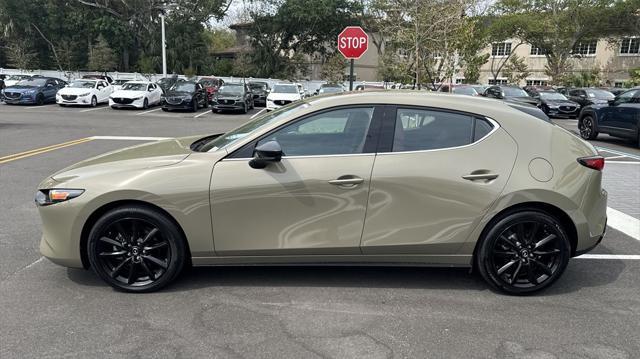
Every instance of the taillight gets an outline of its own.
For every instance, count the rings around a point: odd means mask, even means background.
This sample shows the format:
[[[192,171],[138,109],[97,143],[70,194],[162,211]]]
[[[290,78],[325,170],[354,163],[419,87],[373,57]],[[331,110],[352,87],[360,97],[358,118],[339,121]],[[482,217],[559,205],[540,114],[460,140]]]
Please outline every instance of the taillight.
[[[584,166],[595,170],[600,171],[604,168],[605,162],[605,161],[604,157],[600,156],[592,156],[588,157],[582,157],[577,159],[578,162]]]

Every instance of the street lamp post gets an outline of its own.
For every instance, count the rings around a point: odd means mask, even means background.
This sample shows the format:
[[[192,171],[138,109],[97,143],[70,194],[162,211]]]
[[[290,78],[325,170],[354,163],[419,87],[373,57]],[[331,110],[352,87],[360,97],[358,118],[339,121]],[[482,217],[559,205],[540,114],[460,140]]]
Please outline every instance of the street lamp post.
[[[161,25],[162,47],[162,62],[163,74],[163,78],[166,78],[167,74],[166,59],[166,49],[165,28],[165,17],[164,10],[160,13],[161,21]]]

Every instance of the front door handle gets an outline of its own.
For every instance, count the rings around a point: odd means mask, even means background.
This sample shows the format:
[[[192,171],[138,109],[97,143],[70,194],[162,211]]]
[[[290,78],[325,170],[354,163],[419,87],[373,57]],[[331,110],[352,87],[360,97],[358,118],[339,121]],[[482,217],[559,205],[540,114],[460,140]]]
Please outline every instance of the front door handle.
[[[482,173],[476,174],[472,173],[472,174],[463,175],[462,178],[466,180],[472,180],[470,181],[479,180],[485,180],[487,181],[495,179],[499,176],[498,174],[488,173]]]
[[[333,180],[328,181],[329,184],[341,186],[352,186],[360,184],[364,182],[364,179],[361,178],[356,176],[342,176],[338,178]]]

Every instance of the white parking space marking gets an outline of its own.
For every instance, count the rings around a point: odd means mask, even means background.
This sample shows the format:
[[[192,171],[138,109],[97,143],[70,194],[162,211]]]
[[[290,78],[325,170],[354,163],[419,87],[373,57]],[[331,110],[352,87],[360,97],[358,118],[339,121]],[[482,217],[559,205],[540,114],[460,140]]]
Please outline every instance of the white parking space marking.
[[[640,255],[625,255],[605,254],[584,254],[573,258],[576,259],[595,259],[612,260],[610,259],[617,260],[640,260]]]
[[[262,113],[262,112],[266,110],[266,108],[263,109],[259,111],[255,114],[250,117],[250,119],[252,119],[256,117]]]
[[[110,107],[107,106],[103,107],[99,107],[91,108],[79,111],[80,112],[82,113],[87,112],[101,110],[109,108]]]
[[[45,105],[33,106],[25,107],[22,109],[32,109],[43,108],[47,106],[51,106],[52,104],[50,105]]]
[[[155,109],[154,109],[138,113],[135,114],[137,115],[142,115],[150,113],[161,110],[161,108],[157,108]]]
[[[203,112],[194,116],[194,118],[199,118],[199,117],[209,113],[211,112],[208,110],[207,110]]]
[[[640,156],[635,155],[616,150],[611,149],[597,146],[594,147],[600,152],[605,152],[634,159],[639,160],[640,160]]]
[[[636,165],[640,164],[640,162],[632,161],[606,161],[606,164],[634,164]]]
[[[605,157],[605,161],[606,159],[608,163],[608,160],[613,159],[619,159],[628,158],[628,157],[623,155],[621,156],[615,156],[609,157]]]
[[[171,137],[146,137],[126,136],[93,136],[88,138],[95,140],[118,140],[139,141],[157,141],[171,139]]]
[[[633,238],[640,241],[640,220],[633,217],[624,213],[609,207],[607,207],[607,225],[614,229],[623,233],[628,236]]]

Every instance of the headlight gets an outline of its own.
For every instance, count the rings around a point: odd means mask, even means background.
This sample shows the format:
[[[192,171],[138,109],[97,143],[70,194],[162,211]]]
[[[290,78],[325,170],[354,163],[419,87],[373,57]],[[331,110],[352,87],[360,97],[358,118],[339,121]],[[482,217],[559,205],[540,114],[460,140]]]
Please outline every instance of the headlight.
[[[90,95],[90,94],[88,91],[87,93],[83,93],[78,95],[78,97],[84,97]]]
[[[133,101],[135,101],[143,99],[143,96],[138,97],[134,98],[133,97]]]
[[[44,189],[37,192],[35,196],[35,201],[38,206],[45,206],[66,201],[78,197],[85,191],[81,189]]]
[[[30,95],[31,95],[36,93],[36,90],[27,90],[26,92],[25,90],[25,94]]]

